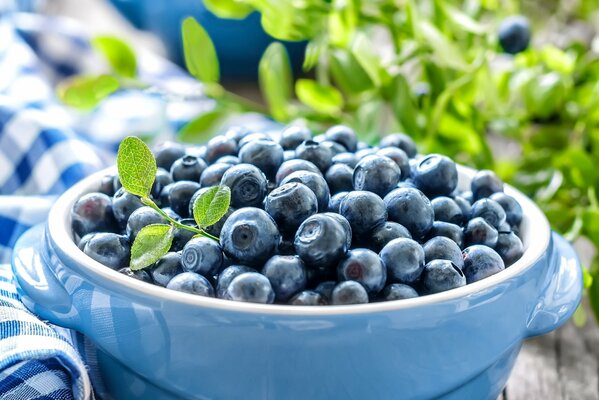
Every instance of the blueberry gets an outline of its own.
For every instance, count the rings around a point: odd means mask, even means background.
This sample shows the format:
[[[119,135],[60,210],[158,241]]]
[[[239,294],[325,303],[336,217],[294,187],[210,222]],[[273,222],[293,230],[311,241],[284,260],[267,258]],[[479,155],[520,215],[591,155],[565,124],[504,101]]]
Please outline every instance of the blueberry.
[[[366,249],[353,249],[348,252],[343,260],[339,264],[337,270],[339,281],[346,281],[351,280],[360,283],[366,290],[369,294],[375,294],[382,290],[385,284],[387,277],[386,269],[378,255],[373,251]]]
[[[241,148],[239,152],[240,162],[254,165],[260,169],[270,181],[274,179],[277,171],[283,162],[284,160],[283,148],[279,144],[272,141],[262,140],[256,140],[248,143]]]
[[[237,301],[270,304],[274,302],[275,294],[269,281],[265,276],[255,272],[246,272],[235,277],[228,286],[226,292],[226,298],[232,300]]]
[[[498,29],[498,37],[501,48],[508,54],[517,54],[527,49],[531,38],[530,25],[528,20],[526,17],[519,15],[510,16],[503,20]]]
[[[409,180],[401,181],[399,182],[396,187],[398,188],[402,188],[417,189],[416,185],[414,184],[412,180],[408,179]]]
[[[262,140],[273,141],[271,140],[273,139],[264,133],[256,132],[257,133],[252,133],[248,135],[241,139],[238,143],[238,148],[240,149],[247,144],[253,142],[253,141]]]
[[[510,266],[519,259],[520,259],[524,252],[523,244],[517,235],[512,232],[506,233],[501,232],[499,235],[497,243],[495,247],[496,251],[504,261],[505,267],[509,267]]]
[[[463,197],[459,195],[453,197],[454,202],[456,203],[461,210],[465,220],[470,214],[471,212],[471,204],[468,200]]]
[[[384,147],[376,152],[377,155],[387,157],[393,160],[397,165],[400,169],[401,173],[401,179],[406,179],[410,176],[411,172],[410,170],[409,159],[407,155],[402,149],[395,147]]]
[[[93,233],[90,233],[82,237],[77,244],[78,248],[82,251],[84,251],[85,247],[89,241],[97,232]]]
[[[379,148],[375,147],[368,147],[370,148],[366,148],[359,150],[355,153],[355,157],[356,157],[358,161],[370,155],[374,155],[378,152]]]
[[[164,187],[174,182],[170,173],[170,172],[164,169],[158,168],[156,172],[156,176],[153,184],[151,190],[151,195],[153,199],[159,202],[160,200],[160,195]]]
[[[327,212],[322,214],[330,217],[334,219],[338,222],[340,223],[344,230],[345,235],[348,249],[351,245],[352,241],[352,231],[351,226],[348,220],[340,214],[332,212]]]
[[[242,163],[229,168],[222,177],[221,184],[228,186],[231,190],[231,206],[235,208],[257,206],[261,205],[267,193],[267,180],[264,174],[254,165]]]
[[[232,213],[223,226],[220,237],[220,242],[225,254],[234,260],[243,264],[252,266],[261,265],[275,253],[280,237],[276,224],[270,215],[263,210],[251,207],[248,207],[239,209]]]
[[[204,237],[197,237],[189,240],[182,250],[181,259],[181,264],[184,271],[198,273],[207,276],[215,275],[221,268],[223,261],[223,256],[221,247],[215,240]]]
[[[415,289],[408,285],[398,283],[394,283],[385,287],[381,293],[380,298],[385,301],[389,301],[405,299],[413,298],[418,297],[418,293]]]
[[[206,153],[206,148],[205,144],[200,146],[190,146],[186,148],[186,155],[187,155],[200,158],[205,161]]]
[[[170,251],[176,252],[182,250],[187,242],[189,242],[195,234],[195,233],[189,230],[177,227],[174,232],[174,236],[171,247]],[[187,218],[179,220],[180,224],[191,226],[197,228],[196,221],[192,218]]]
[[[464,228],[464,239],[467,246],[478,244],[486,245],[493,248],[496,244],[498,239],[498,231],[485,220],[482,218],[478,217],[470,220]]]
[[[364,149],[370,148],[371,146],[367,143],[363,141],[358,141],[357,145],[356,150],[357,151]]]
[[[456,201],[448,197],[442,196],[435,198],[431,200],[431,204],[433,208],[435,221],[440,221],[447,222],[458,225],[462,225],[464,223],[465,217],[462,210]]]
[[[179,181],[168,186],[171,186],[168,195],[168,203],[174,212],[184,218],[190,217],[189,208],[191,198],[200,187],[199,183],[190,181]]]
[[[473,195],[472,191],[465,191],[460,194],[460,198],[461,197],[465,200],[471,205],[474,201],[473,199]]]
[[[110,268],[117,270],[127,266],[130,258],[130,244],[126,237],[124,236],[113,233],[97,233],[88,240],[84,248],[84,253],[96,261]]]
[[[500,204],[493,200],[486,198],[484,198],[477,201],[472,205],[470,217],[472,219],[478,217],[485,219],[489,224],[498,229],[502,223],[506,221],[506,214],[503,208]]]
[[[289,175],[284,179],[282,180],[281,185],[294,182],[298,182],[303,184],[312,190],[316,196],[318,204],[318,209],[320,212],[325,211],[328,207],[330,196],[330,191],[325,179],[321,174],[307,171],[298,171]]]
[[[333,152],[329,148],[312,140],[306,140],[297,147],[295,152],[297,158],[309,161],[315,164],[323,174],[329,167],[332,163]]]
[[[462,228],[454,224],[449,223],[440,221],[434,221],[433,225],[428,234],[428,239],[435,237],[441,236],[446,237],[452,240],[461,248],[463,248],[463,232]]]
[[[518,202],[512,197],[501,192],[497,192],[490,196],[491,200],[495,201],[502,206],[506,214],[506,219],[507,223],[511,226],[516,226],[521,224],[523,213],[522,208]]]
[[[337,125],[329,128],[324,134],[326,139],[340,144],[350,152],[355,152],[357,149],[357,144],[358,140],[354,130],[344,125]]]
[[[116,230],[116,221],[113,214],[112,200],[108,195],[101,193],[89,193],[78,199],[73,206],[70,213],[71,219],[71,225],[73,230],[78,237],[82,237],[90,233],[104,231],[112,231]]]
[[[281,132],[281,136],[279,140],[279,144],[283,147],[284,150],[294,150],[303,142],[312,138],[312,134],[307,128],[298,126],[291,125],[287,127]]]
[[[174,162],[185,155],[185,147],[178,143],[168,141],[158,145],[153,151],[156,162],[157,167],[169,170]]]
[[[122,185],[118,176],[119,175],[114,175],[113,180],[113,189],[114,195],[121,187],[122,189]]]
[[[192,294],[210,297],[214,297],[214,289],[208,280],[203,276],[197,273],[191,272],[183,272],[172,278],[168,283],[166,287],[169,289]]]
[[[164,208],[166,207],[170,208],[169,198],[170,192],[174,185],[174,181],[173,183],[168,184],[162,188],[157,203],[161,205],[160,206]]]
[[[410,284],[417,282],[421,275],[425,264],[425,254],[421,245],[412,239],[403,238],[399,238],[391,241],[381,250],[380,257],[387,270],[387,274],[389,282],[394,282]]]
[[[333,157],[339,154],[347,152],[347,149],[342,145],[336,142],[328,140],[324,140],[326,141],[321,142],[321,145],[330,149]]]
[[[153,283],[151,276],[149,275],[147,271],[143,270],[132,271],[129,267],[125,267],[118,270],[118,272],[131,278],[139,280],[148,283]]]
[[[291,300],[287,303],[291,305],[308,306],[316,306],[327,305],[328,303],[327,299],[322,295],[316,291],[309,290],[305,290],[295,295]]]
[[[132,244],[141,229],[148,225],[155,224],[165,224],[169,222],[159,213],[150,207],[145,206],[137,209],[132,213],[128,220],[126,228],[126,234]]]
[[[397,164],[391,159],[387,157],[378,155],[370,155],[361,159],[355,167],[353,175],[353,186],[355,190],[366,190],[377,194],[380,196],[384,196],[389,192],[394,189],[397,184],[400,180],[401,175],[401,171]]]
[[[276,300],[281,302],[285,302],[295,294],[305,289],[307,282],[306,270],[303,261],[297,256],[281,256],[277,255],[269,259],[264,266],[261,273],[268,278],[274,291]]]
[[[238,147],[236,138],[227,137],[227,136],[220,135],[214,137],[207,142],[206,147],[206,153],[205,158],[208,163],[213,163],[218,159],[225,156],[236,156],[238,152]]]
[[[205,161],[198,157],[187,155],[175,161],[171,167],[170,172],[172,177],[174,181],[191,181],[198,182],[203,171],[206,169],[207,165]]]
[[[403,133],[396,133],[385,136],[381,139],[380,144],[380,148],[389,147],[396,147],[401,149],[407,154],[409,158],[415,157],[417,153],[416,145],[412,139],[407,135]]]
[[[472,199],[471,202],[484,198],[490,197],[493,194],[499,192],[503,192],[503,183],[497,176],[493,171],[487,170],[481,170],[476,173],[471,182]]]
[[[464,266],[461,249],[454,241],[446,237],[438,236],[427,241],[423,246],[425,257],[425,262],[427,263],[436,259],[442,259],[451,261],[460,268]]]
[[[119,178],[114,176],[116,175],[106,175],[102,178],[98,192],[99,192],[111,197],[115,194],[114,180]]]
[[[114,217],[121,228],[124,229],[131,214],[137,209],[144,206],[143,204],[137,196],[133,195],[121,188],[115,194],[112,200],[112,209]]]
[[[294,159],[283,162],[279,168],[277,172],[275,181],[277,185],[280,185],[283,180],[288,176],[293,173],[299,171],[307,171],[316,173],[321,174],[319,169],[312,162],[304,160],[298,159]]]
[[[365,304],[369,302],[367,291],[365,289],[360,283],[353,281],[345,281],[338,284],[334,289],[331,296],[331,304],[336,305]]]
[[[401,224],[409,230],[413,238],[420,239],[426,235],[433,225],[434,213],[430,200],[420,191],[416,189],[406,188],[399,188],[394,190],[385,196],[384,200],[390,220]]]
[[[353,188],[353,176],[354,170],[350,167],[344,164],[332,164],[325,174],[325,178],[328,185],[331,193],[337,193],[347,191],[351,191]]]
[[[432,294],[441,292],[460,287],[466,285],[466,278],[464,273],[460,268],[450,261],[437,259],[426,264],[422,276],[422,285],[423,289],[426,294]]]
[[[366,191],[354,191],[349,193],[342,201],[339,208],[339,213],[349,221],[354,236],[362,236],[371,232],[372,230],[385,223],[387,218],[387,213],[384,202],[379,196],[374,193]]]
[[[509,223],[505,222],[503,222],[497,229],[499,233],[507,233],[512,232],[512,229]]]
[[[206,168],[202,173],[200,177],[199,182],[202,187],[209,187],[219,185],[225,172],[232,167],[232,164],[222,163],[214,163]]]
[[[329,205],[327,209],[330,212],[339,213],[340,205],[343,200],[349,193],[350,192],[340,192],[335,194],[331,197],[329,201]]]
[[[252,133],[251,131],[244,127],[238,126],[233,126],[228,129],[224,134],[225,137],[229,139],[233,139],[237,142],[238,142],[246,136]]]
[[[297,182],[291,182],[280,186],[272,191],[266,198],[264,202],[264,209],[274,220],[282,233],[294,233],[304,220],[318,211],[318,205],[316,195],[306,186]]]
[[[226,298],[226,291],[230,283],[234,278],[243,273],[250,272],[257,272],[252,268],[241,265],[231,265],[223,270],[218,276],[216,286],[216,296],[219,298]]]
[[[322,295],[325,299],[330,300],[332,296],[332,293],[334,289],[337,284],[337,282],[333,280],[329,281],[324,281],[319,283],[313,291],[317,292]]]
[[[423,158],[412,172],[415,185],[424,193],[429,197],[444,196],[448,196],[457,188],[458,176],[456,164],[448,157],[437,154],[432,154]]]
[[[358,161],[358,159],[354,153],[346,152],[342,153],[340,153],[336,155],[332,158],[332,163],[335,164],[344,164],[352,168],[352,169],[357,165]]]
[[[394,239],[401,238],[406,238],[410,239],[412,238],[409,232],[405,227],[398,223],[394,222],[388,221],[374,229],[371,234],[368,245],[370,249],[376,252],[380,252],[387,243]]]
[[[295,150],[285,150],[283,156],[284,163],[285,161],[289,161],[295,159]]]
[[[331,216],[322,214],[316,214],[305,220],[300,226],[295,235],[294,245],[296,252],[308,266],[326,268],[335,265],[343,256],[346,252],[348,248],[347,234],[341,223]]]
[[[239,164],[240,162],[239,158],[236,156],[229,155],[218,158],[214,163],[216,164],[217,163],[221,163],[235,165]]]
[[[156,284],[160,286],[166,287],[170,280],[177,275],[184,272],[181,266],[181,256],[179,253],[169,252],[158,260],[148,271]]]
[[[493,275],[505,269],[504,263],[501,257],[492,249],[483,245],[475,245],[465,248],[463,252],[464,265],[463,269],[467,283],[472,283]]]

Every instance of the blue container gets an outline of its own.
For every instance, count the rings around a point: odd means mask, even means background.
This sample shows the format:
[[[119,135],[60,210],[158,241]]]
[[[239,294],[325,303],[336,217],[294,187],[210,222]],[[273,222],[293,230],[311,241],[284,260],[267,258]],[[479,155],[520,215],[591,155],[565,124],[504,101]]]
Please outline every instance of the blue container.
[[[263,52],[273,39],[262,30],[259,13],[254,13],[243,20],[220,19],[208,11],[201,0],[190,1],[186,0],[110,0],[134,25],[141,29],[153,32],[164,42],[170,58],[182,65],[183,57],[180,26],[184,18],[191,15],[195,17],[206,30],[214,42],[219,58],[222,76],[226,79],[242,80],[255,80],[257,76],[257,66]],[[286,42],[285,44],[295,69],[301,68],[305,46],[305,42],[295,43]]]
[[[362,305],[313,307],[268,305],[233,302],[172,291],[131,279],[88,258],[72,241],[69,212],[74,202],[83,194],[97,189],[101,178],[112,169],[89,177],[61,196],[52,209],[47,225],[33,228],[20,239],[15,249],[13,267],[25,304],[32,312],[53,323],[80,331],[98,345],[100,367],[108,388],[116,399],[378,399],[496,399],[506,383],[524,339],[557,329],[570,317],[580,302],[582,287],[581,267],[573,248],[560,236],[551,232],[547,220],[533,202],[509,186],[505,190],[521,203],[525,215],[521,230],[526,252],[518,262],[498,274],[458,289],[419,298]],[[460,186],[466,187],[474,171],[460,167]]]

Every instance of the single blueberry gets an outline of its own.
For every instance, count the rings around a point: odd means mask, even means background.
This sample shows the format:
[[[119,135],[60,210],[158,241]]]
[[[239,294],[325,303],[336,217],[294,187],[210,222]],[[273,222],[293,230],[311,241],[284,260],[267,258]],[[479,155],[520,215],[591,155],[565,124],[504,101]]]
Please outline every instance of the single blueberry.
[[[425,262],[427,263],[433,260],[442,259],[451,261],[461,269],[464,265],[463,261],[462,252],[459,246],[452,240],[446,237],[438,236],[429,240],[422,246],[425,254]]]
[[[171,185],[168,195],[168,203],[174,212],[181,216],[182,218],[186,218],[190,216],[189,207],[192,197],[196,191],[200,189],[200,183],[189,181],[177,181]]]
[[[498,239],[498,231],[485,220],[482,218],[478,217],[470,220],[464,228],[464,239],[467,246],[478,244],[486,245],[493,248],[496,244]]]
[[[437,259],[426,264],[422,276],[422,285],[423,289],[426,294],[432,294],[441,292],[460,287],[466,285],[466,278],[464,273],[460,268],[450,261],[448,260]]]
[[[230,283],[234,278],[243,273],[250,272],[258,272],[254,269],[246,266],[240,265],[230,265],[221,271],[217,278],[216,285],[216,296],[222,299],[226,298],[226,291]]]
[[[257,140],[246,144],[239,151],[240,162],[254,165],[262,171],[269,180],[274,180],[276,174],[284,159],[283,149],[279,144],[272,141],[262,140]]]
[[[246,136],[252,133],[253,132],[249,130],[245,127],[237,126],[233,126],[228,129],[224,134],[225,137],[229,139],[233,139],[237,142],[238,142]]]
[[[519,259],[520,259],[524,252],[523,245],[519,237],[512,232],[506,233],[500,232],[497,243],[495,247],[496,251],[504,261],[505,267],[509,267]]]
[[[366,235],[379,226],[384,224],[387,219],[387,212],[385,204],[381,198],[374,193],[366,191],[352,191],[346,196],[341,203],[339,213],[349,221],[353,233],[355,237]]]
[[[216,274],[221,268],[223,261],[223,256],[221,247],[217,241],[204,237],[195,237],[188,241],[184,247],[181,256],[181,266],[184,271],[198,273],[205,276],[210,276]]]
[[[131,214],[137,209],[144,206],[143,204],[137,196],[133,195],[121,188],[115,194],[112,200],[112,211],[115,218],[118,224],[121,229],[125,229],[128,220]]]
[[[208,280],[203,276],[197,273],[191,272],[184,272],[177,275],[170,280],[165,288],[169,289],[192,294],[209,297],[214,297],[214,289]]]
[[[309,267],[318,267],[327,268],[336,265],[346,252],[348,248],[347,234],[341,223],[331,216],[322,214],[316,214],[305,220],[300,226],[295,235],[294,245],[296,252]]]
[[[507,223],[511,226],[515,226],[520,225],[523,216],[523,212],[522,208],[518,202],[512,197],[502,192],[491,194],[490,199],[495,201],[502,206],[506,214],[506,219]]]
[[[398,238],[389,242],[380,252],[380,257],[387,270],[387,274],[389,282],[393,282],[411,284],[417,282],[421,275],[425,264],[425,254],[421,245],[417,242],[411,239],[403,238]]]
[[[254,165],[242,163],[229,168],[222,177],[221,184],[228,186],[231,190],[231,206],[235,208],[257,206],[261,206],[264,199],[267,193],[267,180],[264,174]]]
[[[239,209],[232,213],[223,226],[220,236],[221,245],[225,254],[234,260],[243,264],[251,266],[260,266],[274,254],[280,241],[280,234],[274,221],[270,215],[263,210],[252,207],[246,207]]]
[[[465,217],[460,207],[457,202],[450,198],[445,196],[442,196],[431,199],[431,204],[433,208],[435,221],[440,221],[447,222],[458,225],[462,225],[465,221]]]
[[[102,193],[110,197],[112,197],[116,191],[114,186],[114,182],[115,178],[117,179],[119,178],[114,176],[116,175],[106,175],[101,179],[100,188],[99,186],[98,192]]]
[[[468,284],[475,282],[497,273],[505,269],[505,266],[503,261],[499,254],[489,247],[482,245],[473,245],[463,250],[464,267],[463,270]]]
[[[121,187],[122,189],[122,184],[119,179],[118,174],[115,174],[113,178],[113,189],[114,195]]]
[[[329,148],[313,140],[307,140],[303,142],[296,148],[295,153],[297,158],[309,161],[316,165],[323,174],[332,164],[333,153]]]
[[[125,267],[118,270],[118,272],[131,278],[142,281],[148,283],[153,283],[151,276],[149,275],[147,271],[143,270],[132,271],[129,267]]]
[[[318,204],[318,210],[321,212],[325,211],[328,207],[330,196],[330,191],[326,181],[321,174],[307,171],[296,171],[282,180],[281,185],[294,182],[298,182],[303,184],[313,191],[316,196]]]
[[[369,302],[368,294],[365,288],[360,283],[353,281],[345,281],[336,285],[331,296],[331,304],[336,305],[365,304]]]
[[[80,238],[90,233],[105,231],[113,231],[117,230],[117,222],[113,214],[113,207],[112,200],[108,195],[101,193],[90,193],[84,195],[76,201],[72,208],[70,213],[71,219],[71,226],[75,234]]]
[[[284,163],[285,161],[289,161],[295,159],[295,150],[285,150],[283,156]]]
[[[391,159],[397,164],[400,169],[401,173],[401,179],[403,180],[409,178],[411,173],[409,162],[409,158],[405,152],[401,149],[396,147],[384,147],[377,151],[377,155],[383,156],[387,157]]]
[[[282,302],[288,301],[292,296],[306,288],[307,282],[306,269],[302,260],[297,256],[284,256],[276,255],[269,259],[264,266],[261,273],[268,278],[274,291],[276,300]]]
[[[247,144],[253,142],[253,141],[262,140],[272,141],[272,138],[268,135],[264,133],[259,132],[255,132],[248,135],[241,139],[238,143],[238,148],[240,149]]]
[[[367,143],[363,141],[358,141],[357,145],[356,150],[357,151],[364,149],[370,148],[371,146]]]
[[[214,163],[206,168],[202,173],[200,177],[199,182],[202,187],[209,187],[219,185],[225,172],[232,167],[232,164],[222,163]]]
[[[385,301],[401,300],[404,299],[415,298],[419,296],[415,289],[408,285],[398,283],[394,283],[385,287],[381,293],[380,298]]]
[[[340,153],[334,156],[332,160],[333,165],[334,164],[344,164],[352,168],[353,170],[357,164],[359,160],[358,159],[354,153],[346,152],[343,153]]]
[[[386,269],[378,255],[374,252],[368,249],[353,249],[348,252],[343,260],[339,264],[337,270],[339,281],[346,281],[351,280],[360,283],[366,290],[369,294],[375,294],[381,291],[385,284],[387,277]]]
[[[174,142],[167,141],[162,143],[155,147],[153,151],[156,162],[157,167],[169,170],[174,162],[185,155],[185,148],[182,144]]]
[[[481,170],[476,173],[471,182],[472,199],[470,202],[472,203],[477,200],[489,197],[493,194],[499,192],[503,192],[503,183],[497,176],[493,171],[487,170]]]
[[[331,127],[326,131],[324,135],[327,140],[335,142],[341,145],[350,152],[355,152],[357,149],[357,142],[358,142],[356,134],[353,129],[347,126],[343,125],[336,125]]]
[[[184,272],[181,266],[181,257],[180,253],[170,252],[163,256],[152,266],[148,270],[155,284],[166,287],[170,280],[177,275]]]
[[[307,171],[316,173],[321,174],[319,169],[312,162],[300,159],[294,159],[283,162],[279,168],[277,172],[275,180],[277,185],[280,185],[285,178],[291,174],[298,171]]]
[[[87,242],[83,250],[85,254],[100,263],[110,268],[117,270],[127,266],[130,258],[130,244],[126,237],[124,236],[113,233],[95,233]]]
[[[408,230],[400,224],[395,222],[388,221],[373,230],[369,238],[368,247],[372,250],[378,253],[382,250],[384,246],[392,240],[399,238],[406,238],[410,239],[412,238]]]
[[[399,188],[417,189],[416,185],[415,185],[411,179],[407,179],[407,180],[399,182],[396,187]]]
[[[488,198],[484,198],[475,202],[472,206],[470,216],[470,220],[479,217],[484,219],[491,225],[496,228],[500,227],[502,223],[506,221],[506,214],[503,208],[500,204],[495,201]]]
[[[412,172],[414,182],[417,187],[429,197],[444,196],[448,196],[457,188],[458,176],[456,164],[448,157],[437,154],[432,154],[423,158]]]
[[[355,157],[356,157],[358,161],[370,155],[374,155],[378,152],[379,148],[377,147],[368,147],[370,148],[366,148],[359,150],[355,153]]]
[[[173,182],[172,176],[171,176],[170,172],[162,168],[158,168],[156,172],[156,176],[150,192],[152,197],[155,201],[160,202],[160,196],[163,189],[165,187]]]
[[[461,197],[465,200],[471,205],[474,202],[473,197],[474,199],[472,191],[465,191],[460,194],[460,198]]]
[[[175,161],[171,167],[170,172],[174,181],[188,181],[199,182],[200,176],[207,166],[206,162],[201,158],[189,155],[187,155]]]
[[[398,188],[386,195],[384,199],[388,214],[390,220],[401,224],[409,230],[413,238],[420,239],[424,237],[432,227],[434,218],[434,211],[430,201],[420,190],[408,188]]]
[[[338,222],[340,223],[344,230],[345,235],[348,248],[348,250],[351,246],[352,240],[352,231],[351,226],[348,220],[340,214],[332,212],[326,212],[321,215],[325,215],[330,217],[334,219]]]
[[[293,234],[304,220],[318,211],[318,204],[316,196],[312,190],[301,183],[295,182],[291,182],[280,186],[272,191],[266,198],[264,202],[264,209],[274,220],[282,233]]]
[[[465,198],[460,195],[458,195],[453,197],[453,201],[458,205],[461,210],[464,217],[464,219],[468,218],[471,212],[471,203]]]
[[[416,144],[414,142],[409,136],[403,133],[396,133],[385,136],[381,139],[380,144],[380,148],[389,147],[396,147],[401,149],[407,154],[410,159],[416,156],[417,152]]]
[[[463,235],[463,231],[461,227],[454,224],[449,223],[441,221],[434,221],[433,225],[428,234],[428,239],[435,237],[441,236],[446,237],[452,240],[461,248],[463,248],[463,242],[464,244]]]
[[[503,20],[498,29],[498,37],[501,48],[508,54],[517,54],[527,49],[529,45],[531,37],[530,26],[528,19],[526,17],[519,15],[513,15],[515,16],[510,16]]]
[[[281,132],[281,136],[279,140],[279,144],[283,147],[284,150],[294,150],[303,142],[312,138],[312,134],[307,128],[295,125],[290,125]]]
[[[349,191],[353,190],[353,178],[354,170],[350,167],[344,164],[332,164],[325,174],[325,178],[328,185],[331,193],[335,194],[341,192]]]
[[[78,248],[82,251],[84,251],[85,247],[89,241],[97,232],[93,233],[90,233],[82,237],[77,244]]]
[[[137,209],[131,214],[128,220],[126,228],[126,234],[129,239],[131,243],[133,243],[137,235],[145,226],[155,224],[165,224],[169,222],[159,213],[155,210],[148,206],[144,206]]]
[[[240,164],[240,161],[238,157],[236,156],[231,155],[227,155],[219,158],[213,163],[217,164],[215,163],[221,163],[235,165]]]
[[[315,291],[319,293],[328,301],[331,299],[333,290],[337,284],[337,282],[333,280],[329,281],[324,281],[319,283],[314,290]]]
[[[396,187],[401,178],[401,171],[397,164],[391,159],[387,157],[378,155],[370,155],[361,159],[356,166],[353,173],[353,186],[355,190],[364,190],[373,192],[380,196],[384,196]]]
[[[232,300],[237,301],[270,304],[274,302],[275,294],[269,281],[264,275],[254,272],[246,272],[235,277],[228,286],[226,292],[226,298]]]
[[[185,244],[191,240],[195,234],[194,232],[183,228],[176,227],[174,231],[174,236],[171,247],[170,252],[176,252],[180,251],[184,248]],[[179,223],[197,228],[197,224],[193,218],[186,218],[178,221]]]
[[[343,200],[349,193],[350,192],[340,192],[331,196],[327,210],[330,212],[339,213],[340,205]]]
[[[227,137],[226,135],[220,135],[214,137],[207,142],[206,147],[206,153],[205,158],[208,163],[214,163],[218,159],[225,156],[236,156],[238,151],[238,147],[236,138]]]
[[[327,299],[321,294],[316,291],[310,290],[305,290],[298,293],[290,300],[288,304],[292,305],[305,306],[318,306],[327,305],[328,303]]]

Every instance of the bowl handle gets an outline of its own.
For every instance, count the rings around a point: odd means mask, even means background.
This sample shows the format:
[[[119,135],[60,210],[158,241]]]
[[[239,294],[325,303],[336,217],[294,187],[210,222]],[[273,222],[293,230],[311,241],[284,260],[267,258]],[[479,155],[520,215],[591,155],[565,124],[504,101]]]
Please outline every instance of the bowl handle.
[[[578,257],[572,245],[557,233],[552,232],[553,251],[549,260],[547,279],[541,283],[542,287],[541,295],[533,309],[527,323],[527,336],[530,337],[544,334],[556,329],[565,323],[572,315],[580,303],[583,289],[582,267]]]
[[[43,319],[68,328],[77,329],[79,320],[78,313],[72,306],[71,298],[63,285],[56,276],[54,270],[51,266],[52,258],[44,249],[47,244],[45,225],[41,224],[28,229],[16,242],[12,258],[12,267],[21,301],[33,313]],[[59,262],[54,259],[54,263]]]

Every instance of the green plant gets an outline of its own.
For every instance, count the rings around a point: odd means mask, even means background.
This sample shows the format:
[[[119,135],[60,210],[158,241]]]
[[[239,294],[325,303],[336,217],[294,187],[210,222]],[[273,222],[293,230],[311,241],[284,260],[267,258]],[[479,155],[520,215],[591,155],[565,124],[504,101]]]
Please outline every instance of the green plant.
[[[259,66],[259,81],[266,107],[241,98],[227,91],[219,82],[219,67],[212,42],[201,26],[189,18],[182,25],[186,65],[191,74],[204,82],[205,93],[217,101],[214,110],[199,116],[182,129],[181,140],[204,141],[213,132],[225,116],[238,111],[263,111],[282,123],[302,120],[317,132],[334,123],[345,123],[355,128],[363,140],[374,142],[382,135],[397,130],[408,132],[420,145],[421,151],[443,153],[474,167],[495,169],[502,177],[533,198],[543,208],[553,227],[571,240],[583,236],[599,248],[599,173],[595,167],[599,157],[599,55],[591,47],[599,38],[591,23],[594,0],[534,2],[483,0],[371,0],[367,1],[353,0],[205,0],[206,6],[216,15],[227,18],[243,18],[254,10],[260,12],[263,28],[277,40],[307,40],[302,77],[294,81],[285,48],[275,41],[265,52]],[[94,77],[77,77],[61,89],[65,102],[87,109],[120,87],[146,87],[128,74],[132,70],[122,65],[132,62],[127,52],[108,51],[109,42],[99,47],[114,68],[112,73]],[[533,34],[543,42],[513,57],[501,54],[497,44],[496,29],[502,17],[519,12],[535,16]],[[591,276],[599,276],[599,258],[595,258],[588,270],[585,281],[595,313],[599,318],[599,277],[592,282]],[[588,41],[563,38],[569,30],[566,26],[574,21],[588,31]],[[563,32],[557,44],[545,39],[550,32]]]

